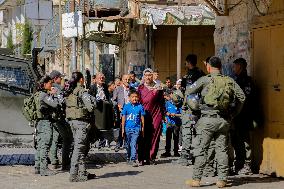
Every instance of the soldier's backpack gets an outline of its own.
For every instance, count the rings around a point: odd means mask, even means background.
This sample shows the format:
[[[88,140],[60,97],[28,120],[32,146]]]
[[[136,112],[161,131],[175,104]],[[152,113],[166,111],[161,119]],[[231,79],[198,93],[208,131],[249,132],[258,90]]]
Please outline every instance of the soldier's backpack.
[[[217,110],[219,110],[223,112],[228,112],[230,107],[230,106],[234,99],[234,93],[233,89],[234,83],[233,79],[230,78],[226,76],[218,75],[219,76],[215,76],[211,77],[211,79],[210,83],[206,86],[207,94],[205,94],[204,99],[205,104]]]
[[[26,98],[25,100],[24,98],[24,106],[23,104],[22,112],[24,116],[29,122],[33,122],[33,121],[37,120],[37,115],[38,117],[37,111],[37,107],[36,102],[38,97],[40,93],[38,92],[35,93],[31,95],[32,96]]]

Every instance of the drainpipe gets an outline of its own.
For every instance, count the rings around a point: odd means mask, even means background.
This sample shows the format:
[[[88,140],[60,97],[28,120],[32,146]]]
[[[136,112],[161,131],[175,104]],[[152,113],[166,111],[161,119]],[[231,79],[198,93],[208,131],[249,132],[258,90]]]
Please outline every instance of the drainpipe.
[[[77,69],[77,57],[76,53],[77,55],[76,49],[77,43],[77,39],[78,38],[74,37],[70,40],[72,40],[72,63],[71,72],[78,70]],[[75,0],[72,0],[71,3],[71,13],[72,11],[75,15]]]
[[[146,24],[146,28],[145,31],[146,29],[146,33],[145,48],[145,68],[148,68],[149,66],[149,28]]]
[[[177,38],[177,80],[181,78],[181,47],[182,49],[181,45],[182,46],[181,42],[182,44],[181,39],[181,34],[182,30],[181,26],[178,27]],[[180,9],[181,3],[182,5],[182,0],[179,0],[178,5]]]
[[[63,74],[65,70],[64,65],[65,67],[64,60],[64,43],[62,31],[62,0],[59,0],[59,12],[60,28],[60,35],[61,49],[61,53],[60,60],[62,68],[62,72]]]

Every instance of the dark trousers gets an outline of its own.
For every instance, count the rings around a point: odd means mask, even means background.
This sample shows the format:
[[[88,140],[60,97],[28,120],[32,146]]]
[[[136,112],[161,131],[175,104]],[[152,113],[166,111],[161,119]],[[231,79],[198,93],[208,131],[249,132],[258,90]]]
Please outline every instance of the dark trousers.
[[[178,143],[179,145],[179,135],[180,127],[178,126],[169,126],[168,128],[167,126],[166,137],[166,144],[165,148],[166,152],[169,152],[170,154],[171,148],[171,141],[173,138],[174,142],[174,153],[177,153],[179,148]]]

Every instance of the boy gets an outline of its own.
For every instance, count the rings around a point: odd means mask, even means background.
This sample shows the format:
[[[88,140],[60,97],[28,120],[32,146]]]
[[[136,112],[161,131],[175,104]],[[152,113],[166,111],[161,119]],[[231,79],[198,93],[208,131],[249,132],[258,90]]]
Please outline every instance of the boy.
[[[166,144],[165,148],[166,152],[162,154],[161,155],[162,158],[170,157],[171,155],[170,150],[171,152],[171,141],[173,135],[174,145],[174,155],[175,157],[179,157],[181,155],[178,153],[179,147],[178,145],[179,141],[179,132],[181,124],[181,108],[177,107],[173,101],[173,92],[171,91],[166,91],[164,95],[164,97],[166,101],[165,105],[166,111],[166,122],[167,126],[166,135]]]
[[[122,112],[122,135],[123,137],[125,133],[127,145],[127,156],[129,160],[128,164],[134,166],[132,167],[137,167],[138,165],[136,161],[137,159],[137,154],[136,150],[137,144],[137,140],[141,131],[142,136],[144,137],[144,118],[145,112],[143,107],[139,102],[139,95],[137,91],[130,91],[129,94],[129,98],[130,102],[124,105]]]

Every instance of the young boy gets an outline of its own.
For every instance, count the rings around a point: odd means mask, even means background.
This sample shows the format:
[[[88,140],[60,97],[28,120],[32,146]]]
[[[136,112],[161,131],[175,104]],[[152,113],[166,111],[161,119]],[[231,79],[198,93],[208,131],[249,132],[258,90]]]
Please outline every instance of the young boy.
[[[166,101],[165,105],[166,111],[166,122],[167,126],[166,135],[166,144],[165,148],[166,152],[162,154],[161,155],[162,158],[169,157],[171,156],[171,152],[170,154],[171,148],[171,140],[173,136],[174,144],[174,155],[175,157],[179,157],[180,155],[178,152],[179,148],[178,143],[179,145],[179,132],[181,124],[181,108],[177,107],[173,101],[173,92],[171,91],[166,91],[164,95],[164,97]]]
[[[122,135],[123,137],[125,133],[127,145],[127,152],[129,161],[128,164],[134,166],[132,167],[136,167],[138,166],[137,159],[137,154],[136,150],[137,144],[137,140],[139,136],[140,132],[144,138],[144,118],[145,112],[143,107],[139,102],[139,95],[137,91],[130,91],[129,94],[129,98],[130,102],[125,105],[124,106],[122,112]]]

